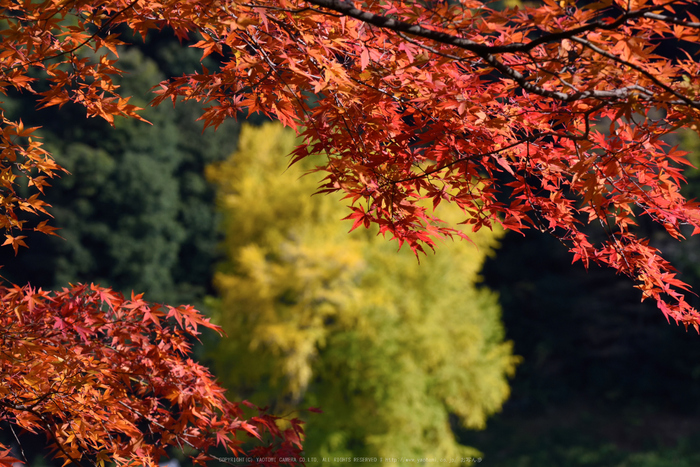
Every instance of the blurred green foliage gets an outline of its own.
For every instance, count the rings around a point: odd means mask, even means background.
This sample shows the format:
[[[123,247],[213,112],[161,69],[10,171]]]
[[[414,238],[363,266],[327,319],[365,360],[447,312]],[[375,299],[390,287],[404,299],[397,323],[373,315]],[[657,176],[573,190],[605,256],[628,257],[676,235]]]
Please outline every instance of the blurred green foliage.
[[[512,375],[519,358],[512,355],[512,344],[505,341],[495,294],[475,287],[481,263],[495,245],[498,235],[484,230],[472,236],[478,247],[465,241],[446,241],[436,254],[421,258],[421,265],[409,250],[396,251],[396,244],[363,227],[348,235],[350,224],[339,220],[349,212],[337,195],[311,196],[318,184],[319,174],[302,175],[314,165],[310,159],[286,169],[295,138],[292,132],[272,123],[261,128],[243,127],[237,152],[224,162],[210,166],[206,174],[217,184],[219,205],[224,214],[226,260],[214,278],[220,297],[215,306],[215,319],[229,334],[211,354],[218,376],[239,396],[262,405],[271,405],[276,413],[319,405],[325,412],[309,416],[305,449],[309,456],[326,457],[341,456],[458,458],[478,454],[476,450],[456,443],[451,426],[482,429],[488,416],[499,410],[509,393],[507,377]],[[439,215],[456,218],[459,213],[445,208]]]
[[[145,292],[146,299],[174,303],[199,302],[210,289],[211,275],[219,241],[212,188],[203,177],[204,165],[225,158],[235,147],[239,124],[229,121],[217,131],[202,132],[202,123],[196,123],[202,106],[192,102],[181,102],[174,110],[171,106],[149,107],[150,89],[168,76],[201,66],[196,52],[171,41],[159,41],[156,37],[150,42],[120,50],[120,63],[126,73],[117,79],[124,95],[133,96],[131,102],[145,108],[140,114],[152,124],[123,119],[115,120],[115,129],[99,119],[85,119],[84,110],[72,105],[36,112],[32,96],[16,95],[7,103],[12,113],[29,125],[42,126],[40,133],[46,146],[71,174],[53,182],[45,195],[62,239],[33,234],[28,242],[30,247],[15,258],[3,250],[4,278],[16,283],[30,283],[47,288],[61,287],[70,282],[94,282],[126,292]]]

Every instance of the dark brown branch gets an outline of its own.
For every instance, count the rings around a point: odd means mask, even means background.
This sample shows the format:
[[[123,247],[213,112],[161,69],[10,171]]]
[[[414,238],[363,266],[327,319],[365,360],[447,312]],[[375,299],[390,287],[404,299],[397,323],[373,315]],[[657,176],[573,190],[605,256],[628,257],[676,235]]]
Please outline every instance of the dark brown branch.
[[[29,465],[27,458],[22,445],[14,429],[13,424],[8,421],[8,424],[11,431],[14,437],[22,456],[25,463],[25,464]]]
[[[10,409],[19,411],[23,411],[31,414],[38,418],[44,425],[45,431],[50,438],[52,439],[55,445],[66,457],[71,463],[79,467],[83,467],[81,463],[67,452],[52,429],[52,424],[48,421],[46,419],[43,413],[39,412],[27,407],[15,405],[11,403],[0,401],[0,406]],[[8,419],[8,423],[11,423]]]
[[[355,8],[353,3],[341,0],[305,0],[309,3],[338,12],[368,24],[400,33],[408,34],[463,49],[474,54],[506,77],[512,79],[523,89],[533,94],[566,102],[571,102],[588,98],[603,99],[623,99],[629,97],[632,91],[642,92],[648,98],[651,94],[649,90],[635,86],[625,87],[612,90],[592,90],[569,93],[545,89],[534,84],[529,77],[505,63],[496,56],[503,53],[526,52],[540,44],[568,39],[578,42],[594,51],[641,73],[662,89],[674,96],[686,105],[700,109],[700,101],[695,101],[679,93],[641,68],[625,61],[596,47],[590,42],[575,36],[578,34],[599,29],[613,29],[634,18],[650,14],[650,8],[631,11],[622,15],[616,20],[608,24],[596,21],[574,29],[546,35],[527,43],[517,43],[499,46],[487,45],[441,32],[425,28],[419,25],[409,23]],[[434,49],[418,44],[423,48],[435,53]]]
[[[651,7],[626,12],[612,22],[594,21],[573,29],[553,33],[549,33],[531,41],[504,45],[488,45],[426,28],[416,24],[409,23],[355,8],[352,2],[341,0],[305,0],[309,3],[338,12],[344,15],[381,28],[394,30],[454,46],[474,53],[480,56],[484,54],[495,54],[527,52],[542,44],[558,42],[582,33],[598,30],[613,30],[632,19],[640,17],[672,22],[675,18],[652,14],[651,11],[660,9],[663,5],[655,5]],[[688,26],[696,23],[681,23]],[[668,5],[674,4],[671,0]]]
[[[649,79],[655,84],[665,91],[671,94],[688,105],[697,109],[700,109],[700,101],[695,101],[679,93],[669,86],[663,83],[653,75],[642,68],[636,65],[622,59],[593,45],[590,41],[576,37],[572,37],[571,40],[578,43],[591,50],[622,65],[627,66],[642,74]]]
[[[447,163],[437,166],[433,170],[425,171],[424,169],[423,173],[408,177],[396,180],[390,180],[378,187],[381,188],[387,186],[426,178],[447,168],[463,162],[467,162],[472,159],[483,157],[493,156],[523,144],[533,141],[542,136],[542,134],[536,134],[524,139],[517,141],[506,146],[492,151],[476,154],[472,154],[457,158]]]
[[[388,17],[357,9],[352,3],[340,0],[305,0],[309,3],[335,11],[344,15],[381,28],[405,33],[424,38],[433,40],[440,43],[452,45],[462,49],[470,51],[478,55],[489,53],[499,53],[511,51],[506,49],[501,50],[503,46],[499,47],[488,46],[468,39],[456,37],[449,34],[428,29],[421,26],[394,19]]]
[[[687,22],[677,18],[664,15],[656,14],[648,12],[641,15],[645,18],[662,21],[662,22],[674,24],[696,29],[700,28],[700,23],[696,22]]]

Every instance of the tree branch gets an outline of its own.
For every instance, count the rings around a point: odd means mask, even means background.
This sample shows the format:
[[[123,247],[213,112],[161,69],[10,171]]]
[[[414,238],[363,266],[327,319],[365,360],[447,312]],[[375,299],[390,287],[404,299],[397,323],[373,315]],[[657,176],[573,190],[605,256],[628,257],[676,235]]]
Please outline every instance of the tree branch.
[[[425,38],[442,44],[454,46],[472,53],[479,57],[505,76],[513,80],[523,89],[534,94],[566,102],[571,102],[588,98],[603,99],[623,99],[629,96],[632,91],[640,91],[639,87],[633,86],[610,90],[592,90],[569,93],[545,89],[532,83],[529,77],[500,60],[497,55],[507,53],[526,52],[541,44],[570,39],[618,63],[631,68],[641,73],[662,89],[674,96],[686,105],[700,110],[700,101],[695,101],[679,93],[643,69],[602,50],[589,42],[575,35],[600,29],[611,30],[617,28],[631,19],[641,17],[671,22],[678,21],[674,18],[650,13],[652,7],[627,12],[610,23],[595,21],[574,29],[545,35],[526,43],[517,43],[499,46],[482,44],[471,40],[432,30],[424,27],[355,8],[353,3],[342,0],[305,0],[310,3],[320,7],[329,9],[371,25],[397,32]],[[420,44],[422,48],[442,56],[447,55]],[[642,93],[649,97],[649,91],[645,89]],[[683,23],[692,27],[696,23]],[[661,8],[657,4],[653,9]]]
[[[425,28],[419,25],[409,23],[355,8],[352,2],[341,0],[305,0],[309,3],[338,12],[344,15],[381,28],[397,31],[421,37],[445,44],[452,45],[479,55],[527,52],[542,44],[562,41],[582,33],[598,30],[614,30],[634,18],[643,17],[663,21],[674,22],[692,27],[697,23],[685,23],[673,18],[651,13],[651,11],[661,9],[664,5],[655,5],[651,7],[626,12],[613,21],[605,22],[598,20],[573,29],[553,33],[549,33],[527,42],[522,42],[503,45],[487,45],[445,33]],[[673,0],[665,4],[670,5],[677,2]]]

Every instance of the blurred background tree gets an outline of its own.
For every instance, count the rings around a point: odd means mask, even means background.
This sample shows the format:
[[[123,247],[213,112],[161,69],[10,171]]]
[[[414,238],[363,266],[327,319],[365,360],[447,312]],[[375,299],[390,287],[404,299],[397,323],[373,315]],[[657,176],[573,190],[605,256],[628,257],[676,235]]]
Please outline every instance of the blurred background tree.
[[[53,182],[45,199],[51,206],[60,238],[36,234],[28,240],[33,247],[14,258],[11,252],[2,251],[5,278],[16,283],[30,283],[47,288],[59,288],[70,282],[95,282],[129,293],[133,290],[142,291],[148,300],[175,303],[199,302],[210,289],[211,275],[219,241],[212,187],[203,179],[204,166],[229,154],[235,147],[238,125],[231,120],[217,131],[202,132],[202,123],[194,123],[201,113],[201,104],[183,101],[174,110],[171,106],[149,107],[150,89],[163,79],[201,66],[197,52],[182,46],[175,40],[153,36],[147,43],[122,49],[120,55],[126,74],[117,80],[125,95],[133,95],[131,102],[144,108],[141,115],[153,124],[117,118],[114,129],[100,119],[86,119],[84,110],[72,105],[36,112],[33,95],[13,94],[6,104],[9,112],[29,125],[42,125],[41,135],[58,162],[73,173]]]
[[[237,395],[279,412],[319,405],[325,413],[309,418],[305,448],[310,456],[325,457],[343,456],[456,458],[479,455],[477,450],[456,443],[451,427],[454,422],[466,428],[483,428],[487,417],[499,410],[509,393],[507,377],[513,375],[518,359],[512,352],[512,344],[506,341],[495,294],[475,287],[480,266],[495,245],[498,234],[484,230],[473,236],[478,247],[465,241],[446,241],[436,254],[421,258],[420,266],[408,248],[396,253],[396,245],[363,228],[347,234],[350,224],[339,221],[348,211],[338,196],[311,196],[318,185],[319,174],[302,175],[314,166],[312,160],[286,168],[295,142],[294,134],[275,123],[258,128],[244,127],[239,140],[239,150],[224,162],[210,166],[206,173],[217,185],[219,205],[224,214],[226,260],[214,278],[220,297],[215,306],[215,319],[229,334],[211,353],[218,375]]]

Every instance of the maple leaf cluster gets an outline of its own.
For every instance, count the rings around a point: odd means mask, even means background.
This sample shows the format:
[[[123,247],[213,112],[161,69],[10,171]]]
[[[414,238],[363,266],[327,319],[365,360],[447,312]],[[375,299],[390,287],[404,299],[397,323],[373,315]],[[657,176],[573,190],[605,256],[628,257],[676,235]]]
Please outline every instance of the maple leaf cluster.
[[[454,2],[353,2],[337,0],[279,0],[220,4],[208,11],[197,48],[224,56],[222,67],[164,82],[156,103],[166,98],[203,99],[213,103],[202,117],[212,126],[240,112],[261,112],[299,130],[306,142],[294,151],[295,160],[320,152],[328,154],[328,163],[318,169],[328,173],[320,192],[343,191],[350,201],[355,226],[377,224],[381,230],[421,253],[441,236],[468,235],[436,218],[429,207],[448,201],[464,211],[464,222],[474,231],[497,223],[515,232],[533,228],[551,233],[569,248],[575,261],[605,265],[636,280],[644,298],[653,298],[667,318],[699,329],[700,315],[683,297],[688,286],[677,278],[674,269],[648,241],[634,234],[635,216],[645,215],[659,223],[675,238],[682,238],[681,227],[690,226],[693,234],[700,232],[699,204],[680,195],[685,154],[664,144],[664,137],[679,128],[696,126],[699,113],[700,66],[689,52],[700,39],[700,22],[692,12],[695,2],[682,0],[606,0],[575,7],[548,0],[539,6],[496,10],[477,0]],[[591,239],[584,226],[597,225],[608,239],[598,243]],[[673,43],[674,53],[663,55],[658,48]]]
[[[199,326],[220,330],[190,306],[174,307],[147,304],[139,295],[128,300],[110,290],[96,286],[79,285],[56,292],[37,290],[29,286],[0,289],[0,407],[3,419],[15,426],[33,433],[47,432],[55,455],[79,466],[82,459],[101,465],[105,463],[155,465],[169,446],[196,450],[195,464],[214,458],[206,454],[210,448],[221,446],[237,456],[299,458],[301,425],[292,419],[293,428],[284,433],[277,427],[276,418],[263,412],[247,420],[239,405],[229,401],[208,370],[187,357]],[[260,446],[246,453],[241,445],[251,436],[261,439],[267,431],[280,440],[276,445]],[[6,456],[0,463],[13,463]]]

